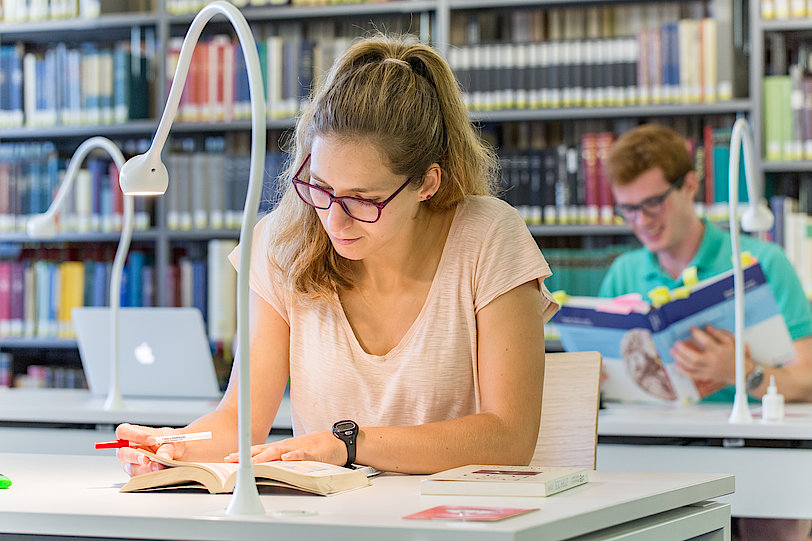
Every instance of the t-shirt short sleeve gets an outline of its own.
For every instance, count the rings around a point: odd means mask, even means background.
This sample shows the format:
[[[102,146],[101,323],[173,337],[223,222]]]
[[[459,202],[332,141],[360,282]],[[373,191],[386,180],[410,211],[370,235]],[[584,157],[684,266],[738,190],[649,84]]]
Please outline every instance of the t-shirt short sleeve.
[[[281,285],[274,279],[276,275],[270,262],[268,249],[270,242],[271,215],[266,215],[254,227],[253,233],[249,280],[249,287],[257,294],[272,306],[289,325],[288,306],[288,300],[284,294]],[[241,248],[241,243],[227,256],[235,269],[239,270],[239,256]]]
[[[524,283],[538,279],[539,290],[545,302],[544,317],[545,324],[554,315],[558,307],[543,280],[551,275],[551,271],[538,246],[518,212],[502,201],[496,200],[498,205],[504,205],[504,209],[494,215],[487,228],[484,239],[479,248],[480,252],[476,262],[476,269],[474,277],[475,301],[475,313],[497,297]]]

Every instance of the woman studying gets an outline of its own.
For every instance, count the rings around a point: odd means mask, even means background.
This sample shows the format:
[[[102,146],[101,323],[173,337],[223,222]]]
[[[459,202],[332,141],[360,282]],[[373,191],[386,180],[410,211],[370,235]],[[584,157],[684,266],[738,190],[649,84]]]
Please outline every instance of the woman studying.
[[[380,36],[358,42],[339,58],[297,123],[285,193],[275,210],[258,221],[252,246],[250,326],[253,461],[312,459],[342,465],[356,462],[395,472],[430,473],[465,464],[528,464],[534,452],[539,423],[544,362],[543,326],[557,308],[543,282],[551,271],[517,211],[494,196],[496,160],[471,125],[456,81],[447,63],[430,46]],[[237,461],[237,382],[232,372],[231,382],[218,408],[179,431],[122,424],[116,436],[174,459],[193,461]],[[294,438],[264,444],[289,379]],[[162,467],[129,448],[121,448],[117,456],[131,476]],[[211,430],[211,441],[150,445],[150,436]]]

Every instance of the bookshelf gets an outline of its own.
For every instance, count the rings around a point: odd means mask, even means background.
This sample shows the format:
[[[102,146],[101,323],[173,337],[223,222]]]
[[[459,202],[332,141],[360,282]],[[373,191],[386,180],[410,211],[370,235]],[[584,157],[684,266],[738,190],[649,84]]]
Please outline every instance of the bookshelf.
[[[749,82],[751,99],[753,104],[751,119],[754,135],[753,176],[765,179],[765,189],[776,218],[774,240],[783,246],[788,257],[795,267],[808,296],[812,295],[812,229],[812,117],[812,63],[809,56],[812,50],[808,44],[812,33],[812,13],[807,2],[775,2],[767,0],[751,0],[749,17],[751,50]]]
[[[79,142],[93,135],[104,135],[118,142],[127,155],[138,153],[157,127],[156,115],[167,94],[171,64],[169,56],[170,41],[183,35],[197,10],[178,14],[170,0],[157,0],[154,6],[132,12],[102,13],[99,17],[0,23],[0,45],[23,43],[28,50],[44,51],[49,43],[61,41],[74,48],[85,42],[112,43],[138,40],[149,56],[149,100],[147,116],[106,124],[4,126],[0,132],[0,144],[52,142],[59,147],[61,156],[68,157]],[[618,6],[652,5],[689,17],[692,11],[705,14],[717,4],[730,12],[737,0],[666,1],[594,0],[577,2],[564,0],[395,0],[386,2],[354,3],[315,6],[285,5],[246,6],[242,9],[261,41],[269,37],[296,34],[318,35],[320,25],[329,20],[339,38],[374,28],[396,31],[409,30],[421,40],[432,43],[447,56],[459,47],[455,25],[462,19],[506,18],[506,12],[541,11],[545,14],[579,10],[611,10]],[[646,119],[666,122],[699,136],[706,122],[718,126],[732,125],[734,115],[748,115],[758,108],[756,96],[741,88],[732,99],[705,103],[674,101],[659,103],[602,104],[588,107],[519,107],[471,110],[471,118],[481,127],[483,136],[510,153],[532,152],[562,144],[578,150],[583,134],[595,132],[618,132]],[[182,257],[204,260],[209,240],[237,240],[239,233],[235,227],[191,229],[187,230],[170,227],[170,194],[151,205],[148,228],[134,233],[134,250],[144,252],[154,272],[154,304],[169,305],[175,297],[162,277]],[[569,252],[602,250],[616,243],[625,244],[634,238],[629,227],[612,223],[540,223],[529,223],[529,229],[545,250],[559,250],[565,259]],[[251,126],[247,118],[177,122],[172,128],[173,152],[184,152],[185,141],[200,153],[206,138],[222,138],[226,154],[238,155]],[[74,356],[70,362],[77,363],[75,344],[69,339],[0,337],[0,350],[34,352],[38,349],[52,349]],[[62,233],[54,243],[81,252],[84,246],[99,245],[114,247],[119,235],[115,232]],[[269,142],[276,143],[294,124],[294,113],[268,118]],[[0,244],[17,244],[36,251],[37,244],[19,231],[0,232]],[[219,35],[215,18],[204,40]],[[498,42],[511,43],[512,37],[495,35]],[[655,17],[656,26],[665,22]]]

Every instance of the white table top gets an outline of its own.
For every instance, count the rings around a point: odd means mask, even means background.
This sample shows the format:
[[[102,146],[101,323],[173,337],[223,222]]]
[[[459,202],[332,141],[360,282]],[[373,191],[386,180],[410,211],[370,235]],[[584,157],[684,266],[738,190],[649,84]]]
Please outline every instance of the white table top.
[[[760,406],[756,405],[750,408],[754,418],[752,424],[732,424],[727,421],[732,407],[727,404],[701,404],[690,406],[683,406],[627,404],[606,404],[607,408],[599,412],[598,427],[599,436],[679,437],[812,440],[812,404],[787,404],[785,419],[782,423],[765,423],[760,420]]]
[[[732,475],[704,474],[592,472],[589,483],[546,498],[521,498],[462,496],[419,496],[418,486],[421,476],[383,475],[373,479],[371,487],[327,497],[263,495],[262,500],[267,514],[253,517],[236,517],[224,515],[231,495],[162,493],[122,494],[117,491],[127,477],[112,457],[17,454],[0,454],[0,470],[14,482],[12,488],[0,491],[0,533],[187,539],[204,535],[208,539],[253,539],[352,538],[397,540],[402,539],[510,539],[527,538],[560,539],[583,534],[731,493],[734,487]],[[442,504],[541,508],[535,512],[493,523],[403,520],[402,516]],[[312,516],[292,516],[281,511],[312,510]]]
[[[105,397],[92,397],[88,391],[80,389],[44,389],[0,388],[0,422],[98,424],[114,425],[125,422],[150,426],[183,426],[202,415],[216,408],[218,402],[213,400],[193,399],[137,399],[125,398],[125,409],[107,410],[103,408]],[[291,429],[289,396],[284,396],[274,423],[274,428]]]

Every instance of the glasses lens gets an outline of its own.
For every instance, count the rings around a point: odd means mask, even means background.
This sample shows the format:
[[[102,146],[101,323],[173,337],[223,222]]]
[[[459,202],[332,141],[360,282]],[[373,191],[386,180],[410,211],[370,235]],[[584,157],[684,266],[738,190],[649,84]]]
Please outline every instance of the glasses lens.
[[[343,200],[344,206],[350,216],[358,220],[368,222],[373,222],[377,220],[379,216],[379,210],[377,206],[361,200],[348,198]]]
[[[662,213],[663,207],[663,200],[658,198],[658,200],[642,202],[641,209],[643,213],[652,218],[657,216]]]
[[[616,215],[620,217],[626,221],[630,221],[633,220],[636,214],[636,210],[634,207],[630,208],[625,206],[616,205],[614,210]]]
[[[330,197],[323,191],[310,184],[303,182],[294,182],[297,193],[302,200],[306,203],[317,208],[325,209],[329,207],[330,203]]]

